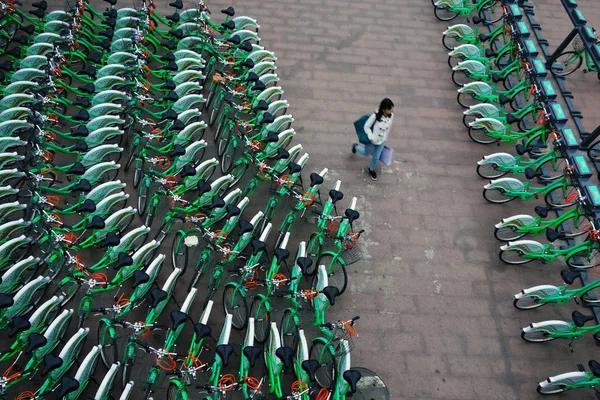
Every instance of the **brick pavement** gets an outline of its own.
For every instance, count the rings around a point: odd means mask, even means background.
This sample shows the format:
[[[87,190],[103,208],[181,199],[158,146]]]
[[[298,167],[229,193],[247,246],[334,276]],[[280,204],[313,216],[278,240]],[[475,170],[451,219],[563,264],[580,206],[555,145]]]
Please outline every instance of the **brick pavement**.
[[[220,6],[234,5],[237,14],[258,18],[263,45],[276,53],[279,76],[301,141],[310,155],[311,170],[330,167],[329,180],[342,179],[345,194],[358,196],[362,227],[368,230],[362,243],[366,261],[350,267],[350,289],[331,312],[333,316],[361,315],[353,364],[376,370],[389,385],[392,399],[534,399],[536,382],[548,376],[573,369],[577,363],[584,363],[597,351],[590,337],[578,341],[573,355],[562,342],[538,346],[525,344],[519,337],[520,327],[530,322],[556,317],[567,318],[574,305],[550,306],[532,313],[518,313],[511,305],[511,294],[534,284],[559,282],[560,265],[531,264],[523,267],[505,266],[497,258],[498,244],[492,236],[493,224],[503,217],[532,210],[533,205],[515,203],[505,207],[487,204],[481,197],[483,181],[475,174],[475,162],[484,154],[501,150],[476,144],[469,139],[460,120],[461,115],[440,39],[446,24],[435,20],[429,0],[216,0],[209,3],[216,20]],[[352,120],[374,109],[382,97],[390,97],[396,103],[394,128],[388,143],[395,150],[393,166],[381,168],[379,181],[373,183],[365,173],[367,160],[350,153],[350,141],[354,139]],[[594,107],[597,79],[579,72],[569,78],[589,131],[600,122]],[[546,37],[554,47],[569,30],[557,0],[535,0]],[[600,8],[591,6],[595,0],[579,0],[591,24],[600,27]],[[563,398],[582,398],[582,392]]]
[[[528,399],[537,397],[535,389],[538,380],[574,368],[577,363],[586,362],[595,347],[590,337],[578,341],[575,354],[570,354],[564,342],[532,347],[519,339],[520,327],[534,321],[557,317],[567,318],[574,305],[551,307],[532,313],[517,313],[511,303],[511,295],[528,285],[559,282],[559,265],[504,266],[497,258],[498,244],[492,236],[493,224],[503,217],[532,210],[532,204],[512,204],[506,207],[487,204],[481,196],[483,182],[475,173],[475,163],[482,155],[502,150],[471,143],[460,121],[461,115],[440,39],[446,24],[436,20],[428,0],[295,0],[261,1],[240,0],[233,3],[237,12],[258,18],[263,44],[278,55],[278,70],[301,141],[311,156],[310,164],[316,170],[326,165],[332,169],[331,178],[341,179],[346,193],[359,196],[362,226],[368,230],[363,245],[369,263],[350,269],[350,296],[344,296],[331,312],[341,316],[357,313],[361,318],[353,364],[377,370],[389,385],[392,399]],[[378,182],[371,182],[365,173],[367,160],[349,153],[349,142],[354,139],[352,123],[360,114],[371,111],[383,97],[389,97],[396,103],[394,128],[388,143],[395,150],[393,166],[382,168]],[[568,31],[568,22],[556,1],[538,0],[536,12],[554,48]],[[586,128],[592,130],[598,122],[593,109],[596,75],[578,73],[568,79],[575,92],[577,106],[584,111]],[[591,24],[600,20],[598,7],[592,7],[592,1],[581,0],[581,6]],[[231,2],[212,1],[212,9]],[[582,398],[582,392],[566,398]]]

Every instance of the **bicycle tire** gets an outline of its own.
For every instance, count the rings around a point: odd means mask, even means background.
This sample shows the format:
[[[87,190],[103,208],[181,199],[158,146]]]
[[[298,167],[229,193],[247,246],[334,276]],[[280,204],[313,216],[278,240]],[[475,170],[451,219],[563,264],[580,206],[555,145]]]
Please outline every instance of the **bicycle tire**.
[[[298,344],[299,338],[298,333],[299,327],[294,316],[294,312],[290,309],[286,309],[282,317],[280,328],[281,343],[283,347],[289,347],[296,350]]]
[[[508,170],[498,170],[498,164],[494,163],[486,163],[477,166],[476,171],[479,176],[485,179],[497,179],[508,174]]]
[[[501,0],[491,0],[488,4],[484,5],[478,12],[479,18],[487,23],[496,23],[504,18],[504,13]],[[487,13],[487,18],[485,17]]]
[[[470,94],[472,93],[460,92],[457,95],[457,101],[460,106],[466,109],[474,105],[481,103],[486,103],[489,101],[485,100],[481,100],[477,99]]]
[[[172,268],[178,268],[182,270],[181,274],[184,275],[188,264],[189,248],[185,244],[185,240],[187,236],[183,231],[177,231],[174,236],[171,249]]]
[[[69,280],[66,284],[58,288],[54,293],[54,295],[59,296],[63,295],[63,300],[60,306],[65,307],[69,302],[76,294],[78,292],[81,285],[73,280]]]
[[[216,290],[220,283],[221,277],[215,277],[215,274],[213,270],[213,273],[209,281],[209,284],[207,289],[207,293],[202,306],[202,309],[205,309],[208,304],[208,303],[212,298],[213,297]]]
[[[123,169],[126,173],[128,171],[133,161],[136,157],[137,150],[138,144],[137,142],[132,142],[129,147],[128,150],[129,155],[127,160],[125,164],[124,165]]]
[[[454,84],[459,87],[462,87],[469,83],[476,81],[468,75],[470,74],[463,70],[453,70],[451,75],[451,79]]]
[[[332,390],[336,380],[336,370],[334,352],[328,344],[323,338],[317,338],[312,341],[309,353],[310,359],[315,360],[319,363],[320,368],[317,369],[315,373],[315,379],[321,387]]]
[[[321,241],[320,243],[319,235],[313,233],[309,238],[308,244],[306,250],[306,256],[311,259],[312,263],[308,270],[305,272],[306,276],[311,277],[315,274],[318,266],[317,262],[321,254],[322,246]]]
[[[549,395],[561,393],[567,391],[566,386],[565,384],[561,384],[553,382],[552,381],[552,385],[548,385],[542,388],[539,384],[537,387],[537,393],[541,395]]]
[[[284,149],[288,149],[288,148],[292,141],[294,137],[293,135],[290,135],[286,137],[283,142],[282,142],[280,147]],[[272,158],[274,158],[273,156]]]
[[[279,231],[278,236],[276,240],[274,245],[273,250],[279,248],[285,237],[286,233],[290,230],[291,226],[291,222],[287,220],[286,220],[282,226],[281,230]]]
[[[240,330],[244,329],[247,325],[248,311],[247,303],[243,292],[239,288],[236,284],[229,283],[225,285],[222,298],[224,310],[225,314],[232,314],[232,325],[235,329]]]
[[[153,220],[158,210],[158,204],[153,203],[152,205],[148,206],[148,210],[146,214],[145,225],[145,226],[150,227],[152,227]]]
[[[124,362],[123,367],[121,378],[121,390],[125,389],[126,385],[130,381],[132,365],[133,364],[133,360],[129,358]]]
[[[528,310],[538,308],[543,306],[548,303],[543,303],[539,302],[540,299],[536,297],[526,296],[527,297],[522,297],[514,300],[513,302],[513,306],[518,309],[521,310]]]
[[[596,265],[600,263],[600,251],[597,249],[592,249],[590,253],[585,249],[573,254],[566,259],[566,264],[572,268],[577,269],[587,269],[595,267]]]
[[[215,96],[214,104],[209,118],[209,126],[213,126],[216,121],[218,116],[221,115],[222,98],[224,97],[224,94],[220,94],[217,96]]]
[[[140,185],[138,192],[138,196],[137,203],[138,207],[137,211],[139,216],[143,216],[146,211],[146,209],[148,205],[148,197],[150,189],[149,185],[145,181],[144,185]]]
[[[499,188],[495,188],[487,189],[483,188],[483,196],[485,200],[491,203],[496,204],[500,204],[507,203],[515,199],[516,197],[503,196],[504,191]]]
[[[532,343],[548,342],[557,339],[554,337],[549,337],[547,336],[547,332],[541,331],[532,331],[528,332],[522,331],[521,334],[521,338],[526,341]]]
[[[254,324],[254,337],[257,342],[262,344],[266,342],[269,337],[270,325],[270,314],[266,306],[266,299],[261,296],[255,296],[251,304],[249,317],[253,317],[255,321]]]
[[[109,329],[109,325],[106,321],[100,320],[98,327],[98,342],[101,346],[100,351],[100,355],[104,365],[109,369],[118,359],[118,344],[116,338],[110,337]]]
[[[490,144],[497,143],[500,139],[488,136],[488,131],[484,129],[476,129],[471,125],[468,130],[468,136],[475,142],[481,144]]]
[[[221,157],[227,149],[227,146],[231,138],[232,132],[231,126],[229,123],[225,124],[224,123],[224,127],[218,135],[219,137],[218,139],[217,154],[220,158]]]
[[[523,252],[516,249],[512,249],[508,250],[500,250],[499,255],[500,260],[508,264],[515,265],[520,265],[532,262],[535,258],[522,258]]]
[[[442,43],[444,47],[448,50],[452,51],[456,47],[461,46],[459,45],[466,44],[462,41],[461,41],[459,36],[442,35]],[[450,61],[451,57],[449,55],[448,62],[451,68],[456,64],[452,65]],[[462,58],[458,60],[462,61]]]
[[[168,389],[167,392],[167,400],[183,400],[184,398],[181,392],[181,390],[177,385],[173,383],[169,383]]]
[[[589,233],[592,227],[592,222],[587,215],[579,215],[576,221],[574,219],[570,218],[563,222],[559,226],[555,227],[557,232],[564,235],[568,238],[573,238],[585,234]]]
[[[234,176],[234,179],[231,183],[231,187],[235,187],[244,176],[249,168],[249,164],[245,160],[243,161],[239,160],[242,162],[237,162],[231,169],[230,174]]]
[[[495,238],[500,241],[504,242],[515,241],[521,239],[528,234],[525,232],[516,232],[517,227],[511,226],[505,226],[500,228],[495,228],[494,233]]]
[[[434,14],[437,19],[441,21],[450,21],[454,19],[460,15],[460,12],[454,12],[449,10],[450,8],[449,6],[444,4],[444,5],[434,7]]]
[[[233,143],[235,142],[230,141],[227,146],[221,158],[221,163],[220,167],[222,174],[228,174],[231,170],[235,164],[234,163],[234,157],[236,148]]]
[[[580,53],[573,51],[566,51],[559,55],[555,60],[550,69],[552,73],[556,76],[566,76],[571,74],[581,67],[583,62],[583,58]]]
[[[319,260],[317,265],[325,265],[327,270],[328,278],[328,285],[333,286],[338,288],[339,292],[338,296],[341,296],[346,290],[348,281],[346,268],[345,267],[340,260],[340,256],[335,256],[331,254],[325,254],[320,256]]]
[[[566,160],[561,157],[556,159],[550,159],[541,164],[538,165],[535,169],[536,172],[540,172],[543,174],[539,177],[545,181],[551,181],[559,179],[563,176],[566,164]]]
[[[134,175],[133,176],[133,186],[136,190],[138,188],[141,182],[144,175],[143,170],[144,172],[144,160],[140,158],[136,158]]]
[[[590,147],[587,152],[588,157],[592,160],[595,161],[600,161],[600,141],[595,141]]]
[[[562,187],[556,188],[547,193],[544,198],[545,201],[548,206],[556,208],[566,208],[577,204],[578,200],[577,186],[569,186],[563,195]]]

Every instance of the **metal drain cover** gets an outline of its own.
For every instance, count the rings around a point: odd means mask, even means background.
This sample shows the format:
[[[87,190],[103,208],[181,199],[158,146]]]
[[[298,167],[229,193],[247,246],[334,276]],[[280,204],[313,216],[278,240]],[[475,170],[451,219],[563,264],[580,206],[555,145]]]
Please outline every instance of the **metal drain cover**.
[[[389,400],[390,398],[389,392],[386,385],[383,381],[381,377],[374,372],[368,369],[360,367],[353,367],[353,369],[358,370],[361,374],[361,378],[357,383],[357,390],[350,398],[354,400]]]

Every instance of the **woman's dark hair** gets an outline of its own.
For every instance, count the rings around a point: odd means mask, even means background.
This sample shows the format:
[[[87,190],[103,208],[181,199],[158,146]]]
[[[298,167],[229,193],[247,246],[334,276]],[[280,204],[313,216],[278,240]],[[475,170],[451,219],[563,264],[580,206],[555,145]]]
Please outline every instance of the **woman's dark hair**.
[[[376,115],[376,120],[380,122],[383,115],[383,110],[388,110],[394,107],[394,103],[388,98],[384,98],[381,102],[378,111]]]

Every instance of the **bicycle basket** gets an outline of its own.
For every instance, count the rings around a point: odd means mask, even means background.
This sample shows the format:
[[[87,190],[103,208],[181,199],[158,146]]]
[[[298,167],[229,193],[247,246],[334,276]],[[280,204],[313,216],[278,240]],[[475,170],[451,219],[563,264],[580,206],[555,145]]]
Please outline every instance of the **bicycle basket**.
[[[583,51],[585,48],[583,41],[579,35],[576,35],[572,42],[572,45],[575,50],[579,51]]]
[[[339,336],[336,334],[337,337],[333,343],[335,344],[334,349],[334,353],[335,357],[340,357],[349,353],[354,349],[354,344],[353,337],[345,330],[339,330]]]
[[[355,263],[363,259],[363,255],[361,251],[360,250],[360,245],[355,245],[355,246],[349,249],[345,249],[342,257],[347,266]]]

